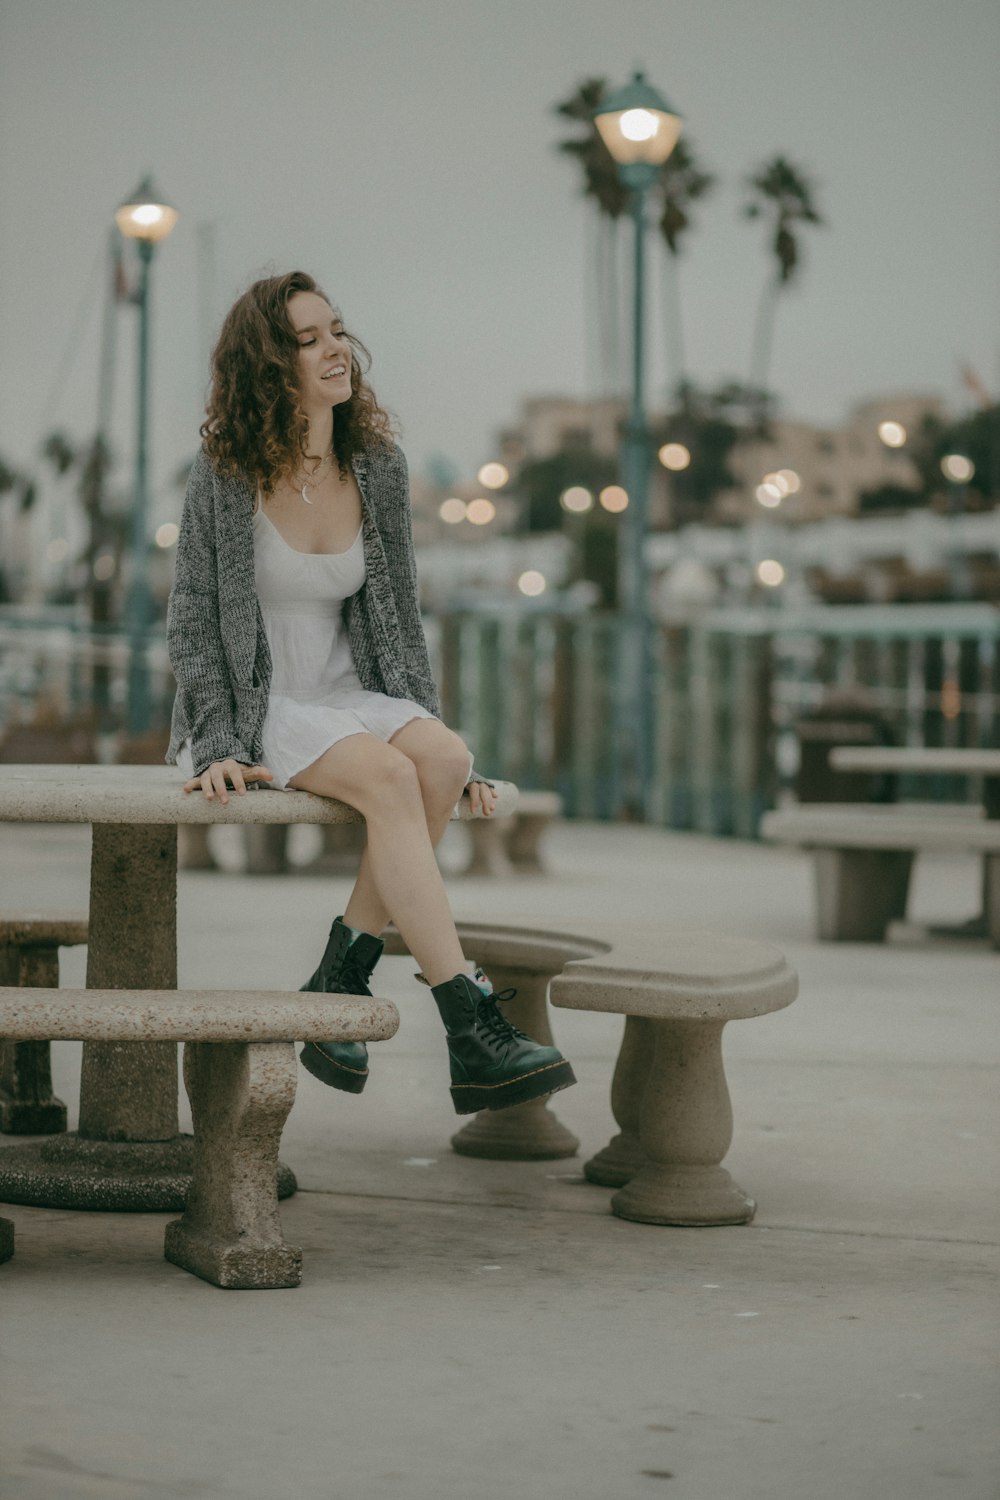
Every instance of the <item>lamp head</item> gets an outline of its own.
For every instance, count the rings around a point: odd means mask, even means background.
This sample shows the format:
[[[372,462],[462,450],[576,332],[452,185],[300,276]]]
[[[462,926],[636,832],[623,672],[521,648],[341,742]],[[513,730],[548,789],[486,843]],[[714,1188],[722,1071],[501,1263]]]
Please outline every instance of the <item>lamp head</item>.
[[[639,164],[657,168],[668,159],[676,144],[682,128],[682,119],[659,92],[648,83],[641,72],[637,72],[629,84],[608,96],[593,112],[593,119],[609,151],[621,168]]]
[[[156,192],[150,178],[145,177],[135,192],[121,204],[115,214],[115,221],[120,231],[125,237],[152,245],[164,240],[175,227],[178,217],[176,209],[164,202]]]

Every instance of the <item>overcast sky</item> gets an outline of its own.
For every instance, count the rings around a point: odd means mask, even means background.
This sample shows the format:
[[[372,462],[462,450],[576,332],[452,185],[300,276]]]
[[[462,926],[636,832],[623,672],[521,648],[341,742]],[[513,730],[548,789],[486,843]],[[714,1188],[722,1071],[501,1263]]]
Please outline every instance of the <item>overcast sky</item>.
[[[160,518],[176,507],[164,480],[196,448],[209,342],[226,307],[253,276],[298,267],[312,271],[374,353],[374,389],[399,417],[412,468],[441,453],[466,475],[491,454],[493,436],[530,393],[594,394],[608,383],[593,301],[591,214],[580,196],[576,165],[553,148],[566,129],[550,108],[589,75],[624,83],[636,65],[670,98],[702,160],[723,179],[688,240],[680,268],[689,372],[700,382],[746,373],[756,296],[768,266],[761,228],[739,219],[741,177],[764,158],[783,152],[812,177],[828,227],[808,235],[800,284],[782,301],[771,377],[785,413],[835,423],[855,401],[888,391],[938,391],[954,406],[968,404],[956,371],[967,360],[993,390],[1000,382],[998,343],[1000,8],[993,0],[756,0],[215,0],[0,0],[0,343],[3,359],[0,453],[26,463],[42,435],[58,426],[85,436],[96,414],[101,253],[114,208],[148,169],[182,218],[155,262],[153,459]],[[131,443],[134,313],[122,307],[115,429],[126,463]],[[651,267],[652,396],[667,382],[658,254]]]

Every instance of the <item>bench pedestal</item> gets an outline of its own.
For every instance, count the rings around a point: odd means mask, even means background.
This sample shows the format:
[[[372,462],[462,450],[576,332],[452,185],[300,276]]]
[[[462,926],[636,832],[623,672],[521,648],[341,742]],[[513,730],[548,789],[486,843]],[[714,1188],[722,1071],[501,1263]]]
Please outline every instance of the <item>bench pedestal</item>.
[[[297,1063],[292,1042],[243,1044],[187,1043],[184,1054],[184,1082],[190,1098],[196,1134],[192,1182],[184,1216],[166,1227],[164,1254],[170,1261],[220,1287],[238,1289],[294,1287],[302,1280],[302,1251],[284,1242],[279,1218],[276,1180],[280,1134],[295,1097]]]
[[[609,1144],[586,1162],[582,1171],[589,1182],[602,1186],[621,1188],[635,1176],[646,1159],[639,1139],[640,1106],[653,1060],[655,1037],[650,1021],[645,1018],[628,1016],[625,1021],[625,1031],[611,1085],[611,1107],[619,1132]]]
[[[12,1258],[14,1251],[14,1226],[12,1222],[4,1218],[0,1218],[0,1263]]]
[[[725,1022],[662,1021],[649,1022],[655,1046],[639,1108],[639,1142],[645,1159],[636,1174],[611,1200],[612,1211],[620,1217],[649,1223],[688,1226],[749,1223],[757,1206],[720,1165],[732,1141],[733,1127],[731,1104],[722,1061],[721,1038]]]
[[[551,1160],[572,1157],[578,1151],[579,1141],[548,1108],[549,1095],[500,1111],[482,1111],[452,1137],[451,1144],[456,1153],[478,1157],[508,1160]],[[542,1045],[554,1046],[546,1000],[549,976],[491,961],[488,966],[490,978],[496,990],[501,991],[513,986],[519,991],[517,997],[501,1007],[513,1024]]]
[[[913,858],[912,853],[897,850],[829,848],[813,850],[817,900],[818,934],[821,939],[859,942],[883,942],[890,921],[904,919]]]
[[[16,1135],[39,1135],[66,1132],[67,1106],[52,1095],[50,1049],[47,1041],[19,1042],[1,1040],[0,1045],[0,1132]],[[22,916],[0,919],[0,984],[48,988],[58,985],[58,948],[87,943],[87,919]]]

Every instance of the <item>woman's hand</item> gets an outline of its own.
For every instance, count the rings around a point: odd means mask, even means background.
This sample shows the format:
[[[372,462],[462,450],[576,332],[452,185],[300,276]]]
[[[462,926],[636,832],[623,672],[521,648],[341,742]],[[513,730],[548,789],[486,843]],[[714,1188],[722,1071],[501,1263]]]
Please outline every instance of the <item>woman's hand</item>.
[[[466,789],[473,814],[481,811],[484,816],[489,817],[493,815],[496,806],[497,796],[495,789],[487,783],[475,781],[468,784]]]
[[[206,799],[212,801],[217,794],[222,805],[226,805],[229,801],[228,784],[232,785],[238,795],[246,794],[248,782],[271,781],[274,773],[262,766],[248,766],[231,759],[227,759],[222,762],[214,762],[200,775],[188,780],[183,787],[185,794],[201,788]]]

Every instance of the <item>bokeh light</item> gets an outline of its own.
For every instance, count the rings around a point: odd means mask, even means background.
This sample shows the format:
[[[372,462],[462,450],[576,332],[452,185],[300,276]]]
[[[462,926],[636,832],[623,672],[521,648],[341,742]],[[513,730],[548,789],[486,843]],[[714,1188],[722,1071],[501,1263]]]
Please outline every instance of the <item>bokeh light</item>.
[[[114,575],[116,568],[114,555],[108,552],[102,552],[95,558],[92,569],[94,578],[99,581],[108,581]]]
[[[605,510],[612,513],[619,513],[624,511],[630,502],[627,492],[623,487],[616,485],[610,485],[601,490],[599,497],[600,503]]]
[[[772,476],[768,476],[766,480],[756,487],[755,494],[757,501],[762,505],[768,508],[780,507],[784,494],[783,490],[776,484],[772,482]]]
[[[160,525],[155,533],[155,544],[162,549],[166,549],[175,545],[179,536],[179,528],[176,523],[168,522]]]
[[[478,483],[489,489],[501,489],[509,482],[509,470],[502,464],[498,462],[488,462],[479,469],[477,476]]]
[[[773,559],[765,559],[758,563],[755,570],[758,581],[766,587],[777,587],[785,580],[785,570],[781,563]]]
[[[563,509],[572,513],[583,513],[590,510],[594,504],[593,496],[589,490],[582,486],[571,486],[560,495],[560,503]]]
[[[966,483],[975,475],[975,464],[966,456],[961,454],[953,453],[944,456],[941,461],[941,470],[947,479],[957,483]]]
[[[776,479],[784,485],[786,494],[794,494],[799,492],[801,488],[801,479],[798,473],[792,469],[788,468],[784,468],[777,471],[776,475]]]
[[[545,591],[547,582],[543,574],[535,570],[527,570],[518,577],[518,588],[522,594],[531,597],[537,597]]]
[[[51,562],[58,563],[64,561],[69,552],[69,544],[67,539],[62,537],[52,538],[46,548],[46,557]]]
[[[900,448],[905,445],[907,438],[906,428],[899,422],[892,420],[886,420],[879,423],[877,429],[879,438],[884,445],[890,448]]]
[[[448,497],[441,503],[438,513],[441,520],[450,525],[458,523],[466,519],[467,509],[466,502],[459,497]]]
[[[658,459],[663,467],[672,471],[682,471],[690,465],[691,457],[689,449],[681,443],[671,442],[660,447],[658,451]]]
[[[478,497],[469,502],[467,508],[467,518],[473,525],[486,525],[493,521],[496,515],[496,508],[492,501],[484,497]]]

